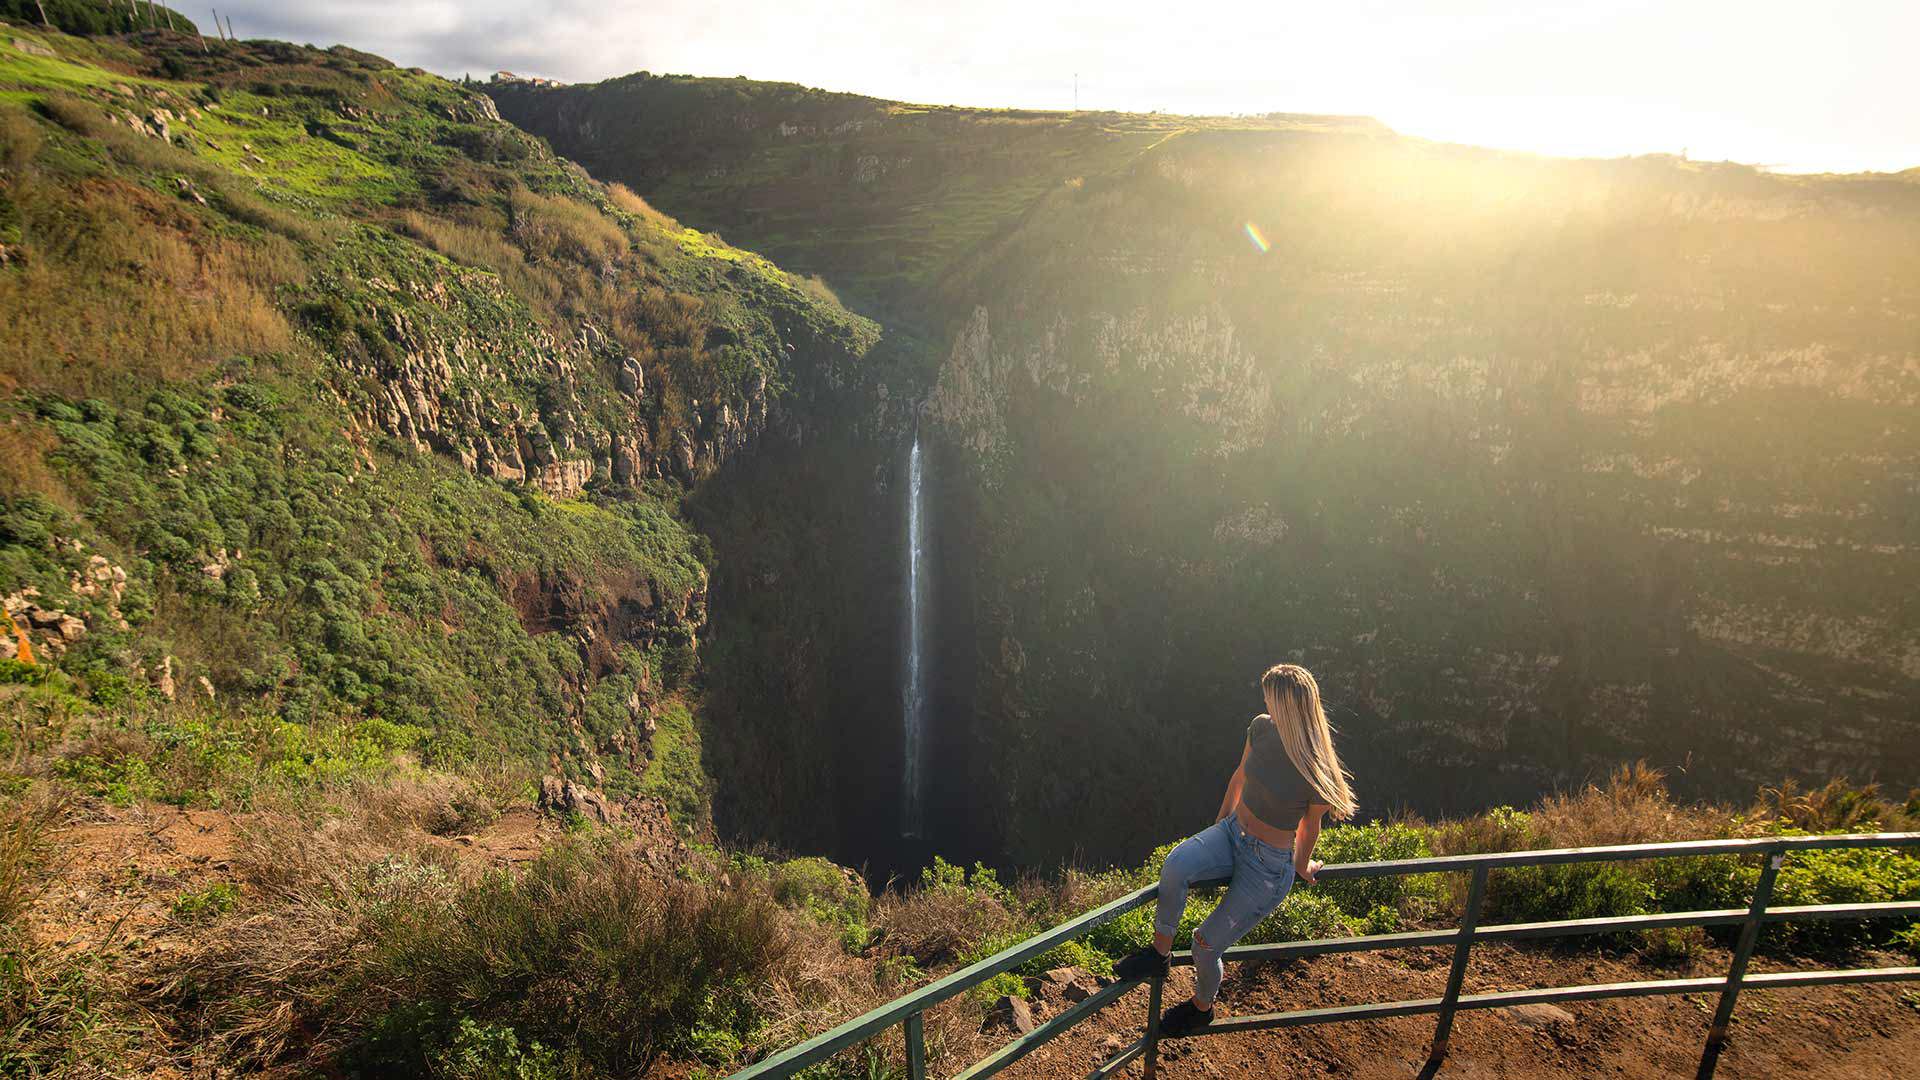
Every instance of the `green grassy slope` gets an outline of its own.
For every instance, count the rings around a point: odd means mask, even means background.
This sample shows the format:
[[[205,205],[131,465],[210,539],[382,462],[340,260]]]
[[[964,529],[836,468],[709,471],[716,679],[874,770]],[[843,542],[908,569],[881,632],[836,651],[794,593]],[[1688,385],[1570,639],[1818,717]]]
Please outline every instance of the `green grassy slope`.
[[[858,379],[878,331],[763,259],[676,224],[625,190],[601,185],[497,117],[484,96],[345,48],[322,51],[269,42],[226,44],[165,32],[88,40],[11,25],[0,31],[0,354],[0,593],[41,662],[63,668],[95,702],[185,700],[306,724],[375,719],[419,732],[418,750],[443,763],[499,753],[592,775],[618,791],[648,788],[649,739],[667,714],[677,760],[694,738],[678,698],[694,676],[712,550],[679,509],[685,493],[775,423],[796,424],[816,395]]]

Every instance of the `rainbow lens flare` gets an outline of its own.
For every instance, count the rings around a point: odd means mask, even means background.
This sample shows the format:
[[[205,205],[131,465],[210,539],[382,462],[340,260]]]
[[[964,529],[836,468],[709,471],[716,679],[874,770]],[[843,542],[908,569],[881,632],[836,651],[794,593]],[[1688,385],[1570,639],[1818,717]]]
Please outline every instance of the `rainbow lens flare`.
[[[1245,223],[1244,230],[1251,242],[1260,253],[1265,254],[1270,250],[1271,245],[1261,230],[1255,223],[1249,221]]]

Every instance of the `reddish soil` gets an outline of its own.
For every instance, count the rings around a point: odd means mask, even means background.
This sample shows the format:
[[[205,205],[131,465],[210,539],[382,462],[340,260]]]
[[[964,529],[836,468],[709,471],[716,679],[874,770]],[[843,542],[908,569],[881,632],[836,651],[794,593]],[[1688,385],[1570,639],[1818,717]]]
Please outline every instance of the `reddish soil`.
[[[230,862],[248,817],[215,810],[184,810],[152,802],[122,809],[97,803],[78,811],[51,834],[47,886],[34,903],[33,920],[36,939],[58,950],[146,958],[186,945],[173,908],[180,896],[223,882],[238,882]],[[529,808],[508,811],[478,834],[426,839],[428,843],[445,847],[476,867],[509,865],[531,860],[560,833],[559,825]]]
[[[1698,994],[1574,1003],[1547,1009],[1477,1011],[1458,1014],[1441,1078],[1607,1077],[1618,1078],[1692,1077],[1697,1066],[1716,996]],[[1743,993],[1717,1076],[1731,1080],[1780,1077],[1909,1080],[1920,1076],[1920,984],[1895,984]],[[1435,1025],[1431,1015],[1163,1041],[1160,1074],[1167,1077],[1350,1078],[1354,1080],[1402,1080],[1420,1075]],[[1249,964],[1230,971],[1220,1004],[1231,1015],[1441,995],[1450,955],[1440,950],[1410,950],[1397,954],[1355,954],[1279,964]],[[1689,969],[1653,968],[1629,956],[1605,956],[1548,947],[1485,946],[1476,950],[1466,987],[1468,993],[1560,985],[1710,976],[1725,971],[1726,952],[1711,949]],[[1141,1033],[1147,996],[1143,988],[1001,1074],[1049,1080],[1082,1080],[1094,1066]],[[1910,956],[1870,953],[1822,966],[1910,966]],[[1180,969],[1167,983],[1166,1006],[1191,992],[1191,969]],[[1036,1020],[1059,1013],[1063,1001],[1036,1002]],[[1762,958],[1753,970],[1782,970]],[[1137,1061],[1124,1073],[1139,1076]]]

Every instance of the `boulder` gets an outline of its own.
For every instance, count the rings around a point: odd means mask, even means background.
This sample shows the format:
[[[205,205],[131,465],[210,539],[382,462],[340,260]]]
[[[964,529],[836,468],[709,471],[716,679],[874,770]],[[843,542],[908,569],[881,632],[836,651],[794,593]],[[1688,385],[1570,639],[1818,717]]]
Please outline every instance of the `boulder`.
[[[1512,1007],[1509,1011],[1509,1015],[1524,1026],[1541,1029],[1574,1024],[1574,1017],[1565,1010],[1550,1004],[1529,1004]]]
[[[1030,1033],[1036,1027],[1031,1009],[1025,1000],[1009,995],[1002,995],[989,1010],[988,1025],[1008,1027],[1022,1034]]]
[[[611,802],[599,791],[579,786],[572,781],[561,777],[550,776],[541,779],[541,807],[563,814],[576,813],[600,824],[611,824],[618,820],[618,812]]]

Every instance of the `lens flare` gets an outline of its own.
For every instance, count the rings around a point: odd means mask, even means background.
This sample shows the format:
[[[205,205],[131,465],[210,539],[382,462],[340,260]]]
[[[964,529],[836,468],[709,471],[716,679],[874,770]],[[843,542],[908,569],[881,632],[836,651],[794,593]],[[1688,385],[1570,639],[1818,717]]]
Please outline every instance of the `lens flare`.
[[[1253,222],[1249,221],[1245,223],[1244,230],[1251,242],[1260,253],[1265,254],[1270,250],[1270,244],[1260,228]]]

